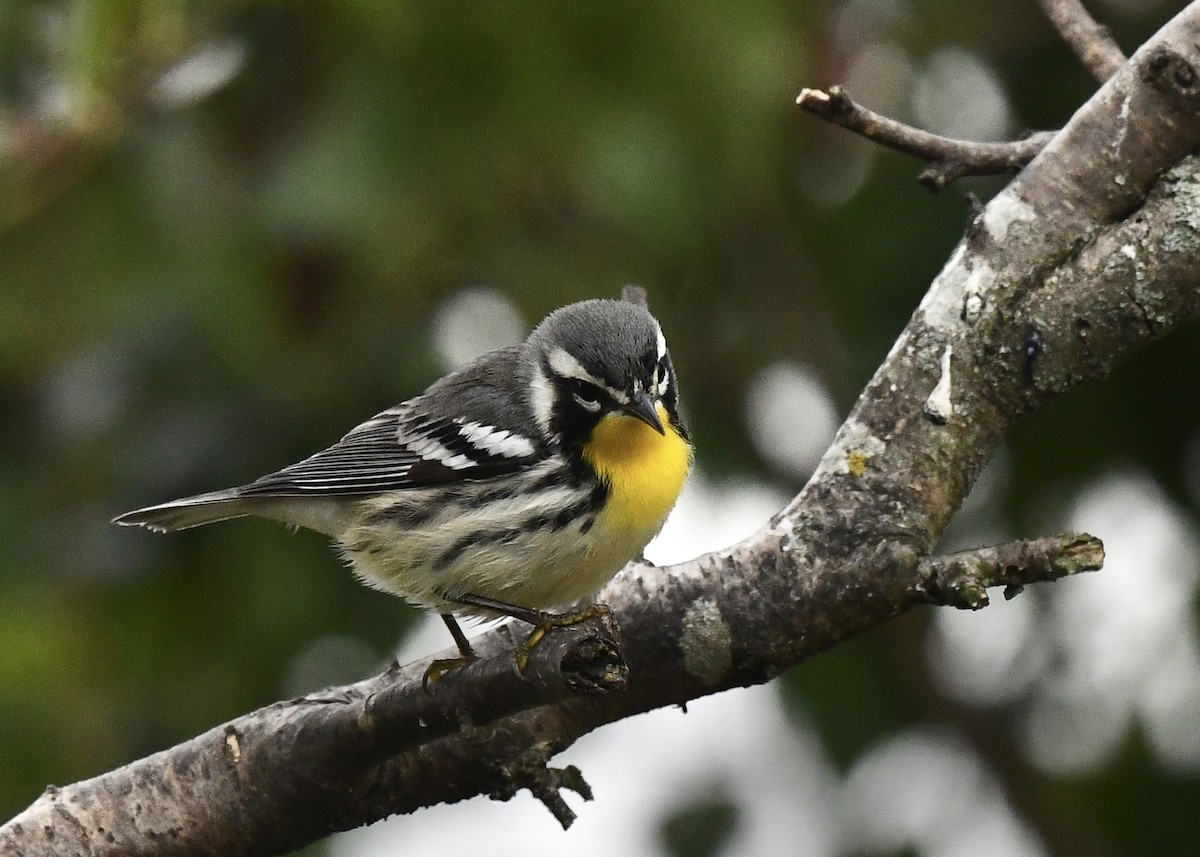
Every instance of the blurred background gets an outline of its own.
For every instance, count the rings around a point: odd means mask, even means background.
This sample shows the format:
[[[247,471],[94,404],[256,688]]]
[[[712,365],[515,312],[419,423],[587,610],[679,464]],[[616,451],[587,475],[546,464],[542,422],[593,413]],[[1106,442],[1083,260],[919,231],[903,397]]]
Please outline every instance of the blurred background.
[[[450,641],[407,605],[358,585],[317,535],[245,520],[163,537],[109,525],[115,513],[186,494],[241,483],[306,455],[484,349],[518,340],[551,308],[641,283],[669,336],[698,448],[698,473],[650,557],[681,560],[748,535],[797,490],[960,235],[969,214],[968,192],[987,199],[1004,179],[969,181],[932,197],[913,181],[920,166],[800,114],[792,103],[799,88],[840,82],[869,107],[942,133],[987,140],[1060,125],[1095,88],[1030,0],[951,5],[929,0],[775,0],[476,4],[139,0],[16,2],[0,2],[0,711],[0,818],[17,813],[46,786],[96,775],[276,699],[368,675],[390,660],[444,648]],[[1200,502],[1199,332],[1190,328],[1129,359],[1110,380],[1079,390],[1023,421],[983,477],[942,546],[951,549],[1081,527],[1104,538],[1110,557],[1103,573],[1030,590],[978,613],[919,610],[795,669],[768,687],[732,692],[602,729],[569,751],[596,791],[568,833],[525,793],[505,805],[478,800],[400,818],[313,846],[305,854],[470,853],[515,855],[561,848],[578,855],[1119,855],[1196,853],[1200,842],[1200,648],[1197,636],[1197,514]],[[1177,8],[1150,0],[1090,3],[1130,52]]]

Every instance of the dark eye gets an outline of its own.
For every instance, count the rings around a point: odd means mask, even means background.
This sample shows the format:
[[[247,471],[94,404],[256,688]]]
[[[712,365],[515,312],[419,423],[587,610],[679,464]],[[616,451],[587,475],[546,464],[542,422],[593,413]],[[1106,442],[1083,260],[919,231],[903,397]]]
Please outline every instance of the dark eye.
[[[665,385],[669,375],[667,357],[664,355],[658,362],[655,367],[653,379],[654,386],[660,393]]]
[[[577,403],[586,410],[594,413],[601,408],[601,392],[593,385],[586,381],[578,379],[572,379],[569,383],[570,392]]]

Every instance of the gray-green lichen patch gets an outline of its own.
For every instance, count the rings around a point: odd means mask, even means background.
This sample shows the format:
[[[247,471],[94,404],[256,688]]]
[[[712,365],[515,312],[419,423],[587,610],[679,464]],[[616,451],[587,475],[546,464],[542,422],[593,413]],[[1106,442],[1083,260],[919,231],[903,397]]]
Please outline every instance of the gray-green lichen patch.
[[[713,599],[701,598],[692,603],[685,612],[683,619],[683,631],[680,642],[684,666],[687,671],[707,685],[715,685],[728,673],[732,666],[731,637],[729,628],[722,616],[717,602]]]
[[[1009,231],[1015,224],[1036,219],[1036,211],[1018,196],[1016,192],[1010,189],[1006,189],[991,200],[985,208],[982,217],[982,222],[991,240],[997,244],[1003,244],[1009,237]]]
[[[817,479],[832,473],[847,473],[857,478],[862,477],[866,471],[870,459],[883,454],[888,446],[883,440],[875,436],[865,424],[850,418],[843,425],[830,448],[823,457],[813,478]]]

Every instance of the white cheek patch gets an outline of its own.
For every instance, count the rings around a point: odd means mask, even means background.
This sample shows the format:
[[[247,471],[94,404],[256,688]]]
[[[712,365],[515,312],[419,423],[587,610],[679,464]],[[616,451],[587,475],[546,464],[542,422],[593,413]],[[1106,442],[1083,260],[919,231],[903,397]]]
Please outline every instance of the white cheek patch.
[[[666,366],[665,361],[667,354],[667,346],[665,336],[660,326],[656,322],[657,360],[655,370],[655,383],[654,392],[661,398],[667,391],[671,378],[671,372]]]
[[[506,430],[498,430],[491,426],[472,421],[460,424],[459,432],[473,447],[485,453],[511,458],[530,457],[534,452],[534,446],[529,439]]]
[[[555,395],[553,388],[539,365],[533,375],[530,388],[530,405],[539,426],[544,434],[549,434]]]

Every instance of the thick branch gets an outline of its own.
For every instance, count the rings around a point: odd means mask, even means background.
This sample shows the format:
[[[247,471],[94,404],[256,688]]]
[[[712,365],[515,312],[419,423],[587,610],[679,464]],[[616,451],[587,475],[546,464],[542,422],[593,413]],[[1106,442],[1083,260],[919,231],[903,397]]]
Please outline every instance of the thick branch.
[[[1196,67],[1200,66],[1200,4],[1193,4],[1152,39],[1085,105],[1032,163],[982,211],[860,398],[808,486],[759,533],[727,550],[667,569],[634,564],[600,594],[621,625],[630,678],[625,693],[542,698],[536,685],[511,711],[475,710],[463,728],[401,752],[371,750],[382,739],[353,725],[326,729],[326,717],[377,679],[264,711],[283,713],[279,738],[263,725],[261,744],[215,729],[204,748],[170,751],[86,783],[49,793],[0,831],[0,853],[265,854],[326,833],[439,802],[529,787],[552,806],[570,774],[544,774],[546,760],[594,727],[647,709],[686,701],[718,690],[767,681],[789,667],[930,598],[929,582],[950,574],[947,562],[924,562],[995,446],[1018,417],[1089,377],[1105,374],[1120,357],[1200,314],[1200,161],[1184,156],[1200,142]],[[386,679],[398,686],[419,685],[425,662],[394,670]],[[480,651],[496,653],[514,642],[503,627],[480,641]],[[1010,570],[1002,549],[988,567],[1001,570],[997,582],[1022,582]],[[1086,545],[1064,551],[1070,564],[1091,563]],[[1028,548],[1022,561],[1037,568]]]
[[[1015,171],[1029,162],[1041,151],[1053,136],[1053,132],[1038,132],[1020,140],[1008,142],[974,142],[948,138],[922,130],[874,112],[854,102],[841,86],[835,85],[826,90],[804,88],[795,101],[801,108],[831,123],[847,129],[894,150],[921,158],[929,165],[917,179],[932,190],[939,190],[957,179],[970,175],[983,175]]]
[[[488,724],[523,710],[557,703],[576,695],[623,688],[627,674],[617,646],[618,632],[611,617],[604,615],[557,632],[534,650],[524,676],[516,670],[512,650],[516,642],[505,633],[493,633],[475,647],[481,659],[444,675],[427,694],[419,676],[395,666],[376,678],[265,707],[207,732],[191,740],[100,777],[63,788],[50,787],[29,809],[0,829],[0,855],[70,854],[277,854],[366,820],[358,806],[369,800],[379,761],[451,734],[485,736]],[[587,788],[578,772],[549,770],[529,756],[525,763],[497,775],[493,793],[528,787],[567,825],[573,817],[557,792],[565,785],[587,796]],[[329,813],[330,805],[360,818],[352,823]]]
[[[1117,44],[1113,41],[1106,28],[1096,22],[1089,14],[1080,0],[1038,0],[1039,4],[1062,38],[1097,80],[1102,83],[1110,78],[1126,62],[1126,58]]]

